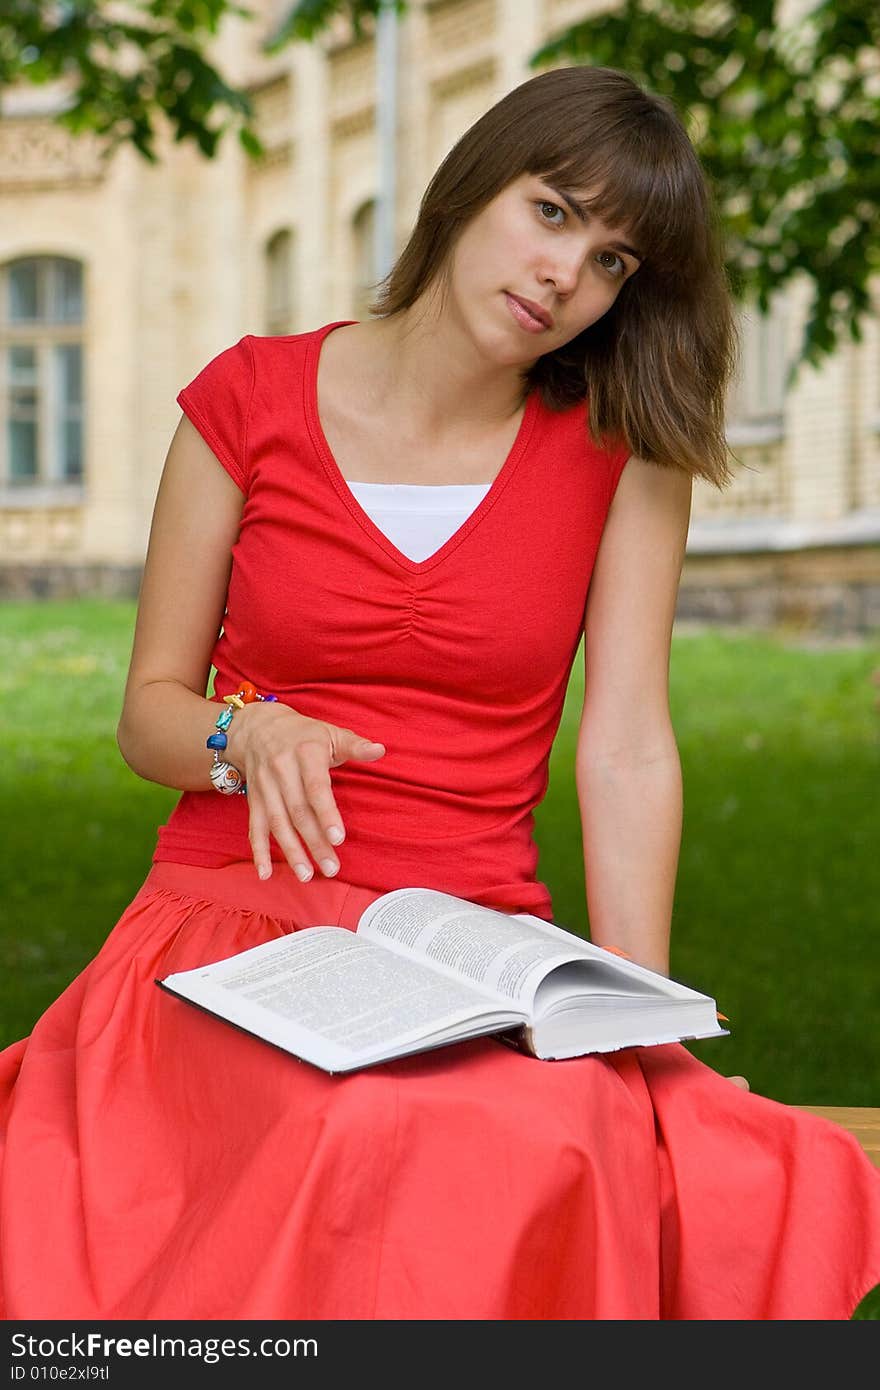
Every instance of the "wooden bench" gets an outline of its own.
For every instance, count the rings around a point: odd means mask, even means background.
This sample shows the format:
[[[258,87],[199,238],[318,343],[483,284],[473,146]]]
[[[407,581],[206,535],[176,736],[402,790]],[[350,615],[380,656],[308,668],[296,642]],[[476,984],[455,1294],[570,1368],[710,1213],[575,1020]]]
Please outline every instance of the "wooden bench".
[[[880,1107],[818,1107],[802,1106],[801,1108],[838,1124],[850,1132],[860,1143],[870,1159],[880,1168]]]

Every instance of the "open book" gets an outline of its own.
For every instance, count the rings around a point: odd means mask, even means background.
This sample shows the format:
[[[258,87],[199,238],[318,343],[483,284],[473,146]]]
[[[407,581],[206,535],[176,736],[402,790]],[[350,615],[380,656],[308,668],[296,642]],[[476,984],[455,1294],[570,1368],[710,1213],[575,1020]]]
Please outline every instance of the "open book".
[[[326,1071],[350,1072],[398,1057],[486,1034],[541,1059],[564,1059],[589,1053],[727,1034],[719,1025],[715,1000],[531,914],[506,914],[433,889],[409,887],[387,892],[364,909],[355,932],[336,926],[313,926],[277,938],[210,965],[168,975],[156,985]]]

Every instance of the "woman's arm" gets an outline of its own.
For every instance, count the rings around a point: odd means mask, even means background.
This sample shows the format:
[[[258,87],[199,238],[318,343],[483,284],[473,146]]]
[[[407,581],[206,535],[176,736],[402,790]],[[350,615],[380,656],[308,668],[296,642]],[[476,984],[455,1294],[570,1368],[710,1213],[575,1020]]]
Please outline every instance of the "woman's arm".
[[[682,826],[682,785],[680,761],[669,709],[668,686],[671,637],[690,515],[692,484],[689,475],[631,457],[625,466],[607,518],[590,585],[585,614],[585,696],[577,743],[576,778],[581,817],[590,933],[596,944],[621,948],[643,965],[668,974],[670,930]]]
[[[140,592],[133,647],[117,735],[120,752],[133,771],[145,779],[182,790],[210,790],[211,756],[205,745],[214,728],[217,710],[205,700],[213,648],[222,626],[234,544],[238,533],[245,497],[187,417],[183,415],[171,442],[158,489]]]
[[[213,649],[223,623],[232,559],[244,505],[244,495],[185,415],[172,439],[158,490],[139,600],[132,655],[116,738],[124,760],[141,777],[179,790],[212,791],[209,772],[213,762],[205,740],[216,731],[217,705],[206,698]],[[254,702],[237,711],[227,734],[226,758],[245,775],[248,786],[249,835],[256,865],[264,878],[271,873],[270,835],[274,837],[291,866],[305,880],[313,875],[309,853],[327,876],[341,867],[333,846],[344,840],[345,828],[335,802],[329,770],[347,760],[374,761],[386,751],[354,731],[301,714],[280,702]]]

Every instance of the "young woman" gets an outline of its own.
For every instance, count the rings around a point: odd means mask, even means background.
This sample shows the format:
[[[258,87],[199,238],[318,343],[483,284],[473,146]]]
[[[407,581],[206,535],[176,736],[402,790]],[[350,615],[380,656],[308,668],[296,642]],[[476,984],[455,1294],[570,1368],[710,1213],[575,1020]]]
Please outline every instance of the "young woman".
[[[340,1077],[320,1072],[167,995],[154,981],[314,923],[353,924],[379,893],[412,883],[506,910],[553,916],[532,833],[575,651],[585,634],[586,682],[576,759],[591,937],[666,973],[682,810],[681,770],[667,702],[669,649],[694,476],[727,481],[723,402],[735,351],[716,222],[699,163],[673,108],[615,70],[569,67],[528,80],[485,114],[451,151],[426,191],[415,230],[366,322],[335,322],[282,338],[247,335],[213,359],[177,397],[183,409],[159,487],[117,740],[134,772],[184,793],[160,834],[148,877],[94,959],[22,1041],[0,1056],[5,1152],[0,1186],[4,1314],[8,1318],[845,1319],[880,1276],[880,1176],[845,1131],[735,1086],[676,1044],[546,1064],[482,1038]]]

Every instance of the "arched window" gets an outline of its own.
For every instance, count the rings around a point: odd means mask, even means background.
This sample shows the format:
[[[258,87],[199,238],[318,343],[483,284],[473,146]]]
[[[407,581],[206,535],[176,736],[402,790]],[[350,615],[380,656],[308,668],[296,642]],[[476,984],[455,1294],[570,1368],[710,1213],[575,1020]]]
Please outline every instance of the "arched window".
[[[80,262],[59,256],[21,257],[0,267],[0,343],[2,347],[2,443],[0,447],[0,485],[5,488],[50,487],[80,483],[83,478],[83,272]]]
[[[375,269],[375,219],[376,205],[374,199],[361,204],[352,221],[354,248],[354,272],[355,280],[352,291],[353,317],[360,321],[367,319],[369,315],[367,306],[374,297]]]
[[[267,242],[265,253],[265,266],[266,302],[265,321],[267,335],[285,335],[294,332],[293,279],[293,238],[290,230],[282,229],[274,234]]]

